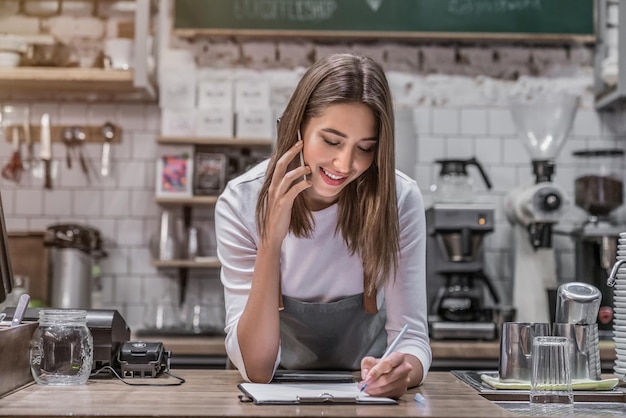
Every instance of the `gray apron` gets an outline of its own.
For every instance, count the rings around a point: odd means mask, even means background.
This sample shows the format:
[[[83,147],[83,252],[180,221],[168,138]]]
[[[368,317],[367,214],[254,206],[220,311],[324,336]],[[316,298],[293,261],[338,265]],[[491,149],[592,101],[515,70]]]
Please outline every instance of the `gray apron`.
[[[282,295],[283,309],[280,314],[281,360],[280,367],[293,370],[361,370],[360,360],[366,356],[381,357],[386,347],[387,334],[385,330],[385,308],[376,313],[368,313],[365,307],[363,294],[357,294],[331,303],[316,303],[304,302]]]

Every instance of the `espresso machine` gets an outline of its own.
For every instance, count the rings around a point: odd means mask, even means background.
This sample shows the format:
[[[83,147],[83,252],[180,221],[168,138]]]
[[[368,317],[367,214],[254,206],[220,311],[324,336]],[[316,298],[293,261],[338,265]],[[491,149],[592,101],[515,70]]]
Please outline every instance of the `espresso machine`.
[[[514,242],[514,265],[513,304],[517,314],[516,322],[550,322],[553,314],[558,286],[555,255],[552,243],[553,229],[569,206],[569,200],[563,188],[552,181],[555,171],[555,159],[570,131],[578,105],[578,97],[563,93],[538,92],[534,94],[528,93],[511,96],[510,108],[513,121],[518,133],[531,157],[534,179],[534,183],[520,186],[511,191],[505,199],[505,209],[506,215],[513,228]]]
[[[613,329],[613,290],[607,286],[607,280],[616,259],[619,234],[626,230],[626,226],[619,224],[614,215],[616,209],[623,205],[624,149],[586,149],[573,152],[578,172],[575,182],[575,204],[587,212],[587,219],[573,230],[571,235],[575,244],[575,272],[577,281],[589,283],[600,289],[602,297],[597,319],[600,339],[611,339]]]
[[[483,242],[485,235],[494,230],[494,208],[490,205],[469,201],[474,193],[472,181],[467,172],[467,166],[477,166],[488,188],[492,186],[480,163],[473,158],[466,160],[436,160],[441,166],[440,176],[434,189],[435,193],[434,198],[435,204],[426,211],[427,237],[427,277],[429,325],[431,339],[473,339],[492,340],[497,337],[497,329],[495,320],[495,311],[500,299],[493,285],[484,271],[484,259]]]

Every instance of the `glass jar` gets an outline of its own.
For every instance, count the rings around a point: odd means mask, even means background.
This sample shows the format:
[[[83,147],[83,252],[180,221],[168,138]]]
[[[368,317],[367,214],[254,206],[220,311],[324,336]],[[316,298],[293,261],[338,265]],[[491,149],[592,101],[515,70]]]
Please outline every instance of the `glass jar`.
[[[46,309],[39,312],[39,325],[31,340],[30,359],[31,371],[36,382],[40,384],[61,386],[68,385],[77,385],[86,383],[91,373],[93,356],[93,341],[91,333],[87,325],[87,312],[83,310],[50,310]]]

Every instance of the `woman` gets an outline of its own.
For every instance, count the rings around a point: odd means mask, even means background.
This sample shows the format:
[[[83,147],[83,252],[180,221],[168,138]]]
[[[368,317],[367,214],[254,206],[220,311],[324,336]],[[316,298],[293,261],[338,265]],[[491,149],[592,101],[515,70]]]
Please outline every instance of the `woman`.
[[[320,60],[309,69],[300,81],[279,122],[276,149],[272,157],[229,183],[216,204],[216,225],[219,257],[222,264],[221,278],[225,289],[226,321],[226,348],[230,359],[246,380],[268,383],[279,365],[288,369],[359,370],[367,385],[366,392],[374,396],[402,396],[408,388],[421,383],[431,363],[426,314],[425,263],[425,220],[422,198],[415,182],[395,169],[393,108],[388,83],[381,67],[371,59],[349,54],[335,54]],[[380,361],[379,357],[405,324],[410,327],[393,354]]]

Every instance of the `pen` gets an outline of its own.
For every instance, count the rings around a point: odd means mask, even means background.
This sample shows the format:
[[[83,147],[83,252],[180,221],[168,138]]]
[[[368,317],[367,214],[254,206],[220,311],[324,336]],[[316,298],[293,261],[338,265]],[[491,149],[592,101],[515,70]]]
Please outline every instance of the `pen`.
[[[416,393],[414,399],[418,404],[423,405],[426,403],[426,399],[419,393]]]
[[[380,360],[382,361],[392,353],[393,353],[396,347],[408,329],[408,324],[406,324],[401,330],[389,346],[382,356]],[[363,383],[365,384],[361,387],[360,392],[364,391],[368,385],[368,383]]]

